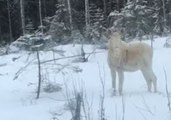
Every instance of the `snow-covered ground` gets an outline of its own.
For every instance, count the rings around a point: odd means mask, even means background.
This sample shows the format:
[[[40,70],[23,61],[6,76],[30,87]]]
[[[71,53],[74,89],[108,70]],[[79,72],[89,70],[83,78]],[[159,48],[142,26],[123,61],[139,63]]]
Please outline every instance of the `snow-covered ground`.
[[[51,120],[57,118],[60,120],[71,120],[71,113],[67,109],[67,98],[74,98],[74,90],[82,91],[86,94],[87,102],[86,106],[90,105],[90,117],[94,120],[99,119],[100,97],[102,90],[101,77],[105,82],[105,98],[104,100],[105,116],[107,120],[121,120],[123,116],[123,102],[124,100],[125,110],[124,116],[125,120],[171,120],[171,114],[168,109],[168,103],[166,93],[164,68],[166,70],[168,82],[168,90],[171,95],[171,67],[170,63],[171,59],[171,48],[163,48],[166,37],[162,38],[156,38],[154,44],[154,49],[153,68],[158,80],[158,93],[151,93],[147,92],[147,87],[144,79],[140,71],[129,73],[125,73],[124,90],[123,96],[111,96],[111,77],[107,62],[107,50],[96,49],[101,52],[91,55],[88,62],[83,63],[79,62],[73,62],[76,58],[63,59],[42,64],[42,80],[43,78],[42,88],[46,86],[48,83],[59,84],[63,89],[57,92],[49,93],[41,90],[40,99],[36,99],[36,94],[38,79],[38,68],[37,64],[36,53],[30,55],[26,52],[22,51],[18,53],[14,53],[0,57],[0,120]],[[55,50],[61,50],[65,51],[64,55],[67,56],[71,56],[80,54],[80,45],[72,46],[74,45],[57,46]],[[49,60],[55,58],[60,58],[65,57],[59,54],[50,51],[48,52],[40,52],[40,57],[41,61]],[[86,45],[84,50],[87,52],[92,52],[96,46]],[[82,114],[82,119],[85,119],[83,112]],[[150,41],[145,41],[149,44],[150,44]],[[25,67],[28,63],[29,65]]]

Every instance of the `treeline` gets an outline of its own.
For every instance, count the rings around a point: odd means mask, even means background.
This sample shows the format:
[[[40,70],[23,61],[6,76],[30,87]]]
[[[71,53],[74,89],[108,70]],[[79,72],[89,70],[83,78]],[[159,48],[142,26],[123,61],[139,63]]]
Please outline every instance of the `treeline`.
[[[1,43],[4,42],[9,42],[10,40],[10,28],[11,26],[12,41],[19,37],[21,35],[22,31],[21,16],[20,11],[21,7],[20,4],[20,0],[0,0],[0,39]],[[24,8],[25,22],[26,28],[36,30],[40,24],[39,15],[39,1],[37,0],[23,0],[24,4],[23,3]],[[41,15],[42,13],[42,18],[53,16],[58,9],[57,5],[58,6],[60,4],[67,4],[67,0],[41,0],[42,5],[41,3],[42,10]],[[96,5],[97,8],[101,8],[103,11],[104,5],[105,4],[107,9],[109,6],[109,8],[105,14],[109,14],[110,11],[115,9],[120,9],[121,6],[124,0],[120,0],[119,5],[121,5],[117,8],[116,7],[116,1],[110,0],[89,0],[92,4]],[[75,14],[77,15],[73,14],[73,17],[76,17],[80,15],[84,17],[85,7],[85,0],[70,0],[72,9],[72,12],[77,13]],[[9,19],[11,19],[11,23],[9,23]],[[44,22],[44,26],[45,25],[48,23]],[[85,23],[85,20],[81,22]],[[80,27],[84,26],[85,25],[81,25]],[[28,28],[31,27],[33,28]]]
[[[20,9],[20,0],[0,0],[0,38],[1,42],[8,41],[10,41],[10,35],[9,28],[10,27],[9,20],[9,16],[11,20],[12,37],[12,40],[14,40],[20,36],[22,32],[21,20]],[[38,6],[39,6],[38,0],[24,0],[24,8],[25,22],[26,26],[31,23],[34,30],[36,30],[40,23],[39,20],[39,10]],[[47,16],[51,16],[55,14],[55,9],[56,11],[55,5],[58,3],[57,0],[42,0],[42,15],[43,17]]]
[[[133,37],[138,36],[142,36],[146,34],[157,34],[162,35],[163,33],[167,33],[171,31],[171,0],[41,0],[41,13],[39,11],[39,0],[23,0],[24,13],[25,21],[25,30],[29,33],[36,31],[40,25],[40,19],[39,14],[41,14],[45,33],[52,35],[52,37],[57,38],[59,43],[65,36],[75,36],[79,32],[82,36],[88,40],[101,39],[102,34],[105,30],[109,28],[118,29],[122,29],[126,36],[131,36]],[[22,23],[20,10],[21,8],[20,0],[0,0],[0,41],[4,43],[8,42],[13,41],[17,38],[22,35]],[[87,31],[88,25],[89,27]]]

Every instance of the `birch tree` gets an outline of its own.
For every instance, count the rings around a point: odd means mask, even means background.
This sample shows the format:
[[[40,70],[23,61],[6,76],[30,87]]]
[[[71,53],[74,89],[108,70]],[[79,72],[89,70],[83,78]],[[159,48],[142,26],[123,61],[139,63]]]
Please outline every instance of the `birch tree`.
[[[22,30],[22,35],[25,35],[25,22],[24,9],[24,0],[20,0],[20,12],[21,16]]]

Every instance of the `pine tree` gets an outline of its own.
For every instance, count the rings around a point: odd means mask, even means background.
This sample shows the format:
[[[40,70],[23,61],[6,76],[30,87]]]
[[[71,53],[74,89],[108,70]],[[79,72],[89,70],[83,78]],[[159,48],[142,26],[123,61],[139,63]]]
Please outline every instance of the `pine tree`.
[[[167,22],[168,24],[168,19],[167,19],[169,15],[170,14],[166,13],[167,9],[166,10],[167,6],[166,7],[167,3],[169,4],[169,2],[166,2],[166,0],[155,0],[154,3],[154,7],[156,11],[155,10],[155,14],[153,18],[154,18],[155,24],[155,28],[154,28],[156,32],[157,33],[161,35],[163,33],[167,33],[167,32],[169,28],[168,29],[168,25]]]
[[[25,30],[27,34],[32,34],[34,31],[34,27],[32,22],[31,19],[28,19],[28,21],[25,27]]]
[[[166,4],[166,23],[169,29],[170,32],[171,30],[171,6],[170,8],[171,4],[171,0],[167,0],[165,6]]]
[[[83,32],[82,33],[83,37],[84,35],[85,41],[83,42],[91,43],[95,43],[100,42],[102,36],[103,36],[102,34],[105,28],[104,26],[106,25],[105,23],[104,14],[103,10],[99,8],[94,4],[92,4],[92,3],[88,5],[88,7],[89,9],[87,14],[86,15],[88,14],[89,16],[85,18],[87,20],[85,20],[87,23],[85,27],[85,31]]]
[[[136,1],[131,1],[125,5],[126,6],[122,9],[121,13],[117,12],[116,11],[111,13],[109,17],[113,17],[112,18],[114,22],[112,26],[113,26],[113,28],[122,30],[125,34],[126,36],[139,37],[140,37],[146,34],[153,32],[154,25],[152,21],[153,21],[152,15],[153,17],[154,15],[155,9],[151,7],[148,6],[148,1],[146,0],[134,0]]]
[[[60,3],[60,4],[55,5],[57,6],[57,9],[55,15],[51,17],[47,17],[46,20],[46,21],[50,23],[50,27],[48,31],[48,32],[56,42],[62,43],[66,43],[66,41],[65,37],[71,34],[69,21],[68,20],[69,18],[67,9],[65,5]]]

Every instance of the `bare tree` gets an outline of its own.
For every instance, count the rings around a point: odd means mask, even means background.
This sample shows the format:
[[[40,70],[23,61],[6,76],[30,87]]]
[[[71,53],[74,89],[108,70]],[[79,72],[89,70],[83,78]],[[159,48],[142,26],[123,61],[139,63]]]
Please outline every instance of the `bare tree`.
[[[164,28],[164,32],[166,32],[166,26],[167,28],[166,21],[166,11],[165,2],[166,1],[162,0],[162,4],[163,14],[163,18]]]
[[[2,40],[2,36],[1,23],[1,15],[0,17],[0,41]]]
[[[125,6],[127,2],[125,1],[127,0],[123,0],[123,5]]]
[[[12,41],[12,37],[13,39],[12,34],[12,28],[11,19],[10,8],[10,4],[9,0],[7,0],[7,4],[8,14],[9,28],[10,40],[11,43]]]
[[[43,28],[42,15],[42,10],[41,6],[42,6],[41,0],[39,0],[39,13],[40,25],[40,29],[43,34]]]
[[[72,31],[73,27],[72,22],[72,18],[71,5],[71,1],[69,0],[67,0],[68,9],[69,17],[70,28]]]
[[[24,9],[24,0],[20,0],[20,12],[21,16],[22,30],[22,34],[25,35],[25,22]]]
[[[44,8],[43,6],[44,14],[45,18],[47,15],[46,2],[46,0],[43,0],[43,4]]]
[[[90,22],[89,9],[89,0],[85,0],[85,18],[86,26],[86,30],[88,30],[90,26]]]
[[[116,0],[117,4],[117,11],[121,10],[120,9],[120,4],[119,0]]]
[[[112,9],[112,0],[109,0],[109,11],[113,10]]]
[[[105,20],[107,17],[107,7],[106,9],[107,5],[106,0],[103,0],[103,4],[104,14]]]

